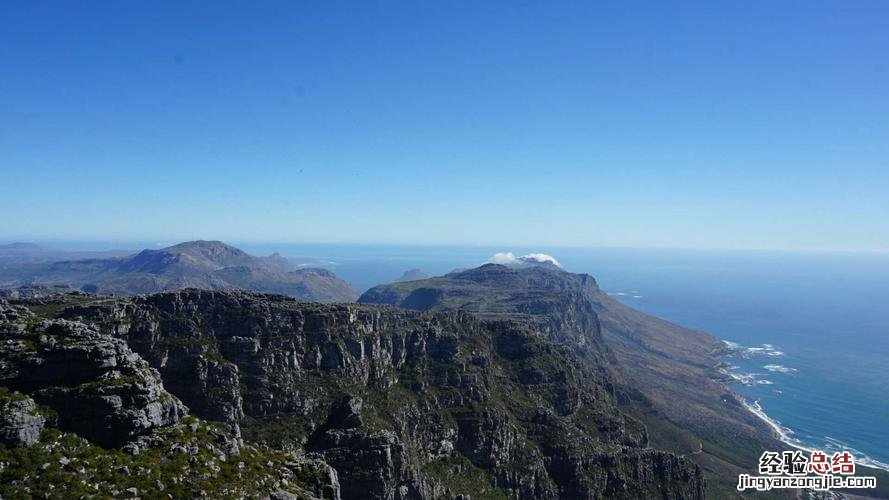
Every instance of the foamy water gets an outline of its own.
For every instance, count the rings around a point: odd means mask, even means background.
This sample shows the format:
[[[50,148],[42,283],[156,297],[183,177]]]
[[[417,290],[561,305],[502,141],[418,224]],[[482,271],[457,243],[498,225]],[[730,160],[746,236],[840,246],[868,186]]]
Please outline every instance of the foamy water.
[[[871,457],[865,453],[838,439],[826,435],[821,443],[807,442],[797,438],[794,431],[768,415],[758,399],[753,400],[742,397],[741,401],[748,410],[769,425],[783,443],[808,452],[819,450],[829,454],[835,452],[848,451],[854,455],[857,463],[889,471],[889,463],[882,462]],[[726,359],[741,358],[748,360],[763,356],[780,356],[785,353],[777,350],[772,344],[764,344],[760,347],[745,347],[735,341],[723,340],[729,351]],[[719,371],[730,377],[736,384],[748,387],[755,385],[775,385],[772,381],[760,378],[764,374],[758,373],[739,373],[740,366],[727,363]],[[767,364],[762,367],[770,373],[791,374],[797,373],[796,369],[777,364]],[[777,395],[783,395],[782,391]]]
[[[818,447],[814,447],[806,444],[794,437],[794,432],[789,428],[784,426],[778,421],[767,414],[758,401],[750,401],[742,398],[743,405],[752,413],[769,425],[782,442],[791,446],[807,452],[820,451],[830,454],[837,452],[848,451],[855,457],[856,463],[867,466],[884,470],[889,471],[889,464],[874,459],[857,449],[839,440],[825,436],[825,445]]]

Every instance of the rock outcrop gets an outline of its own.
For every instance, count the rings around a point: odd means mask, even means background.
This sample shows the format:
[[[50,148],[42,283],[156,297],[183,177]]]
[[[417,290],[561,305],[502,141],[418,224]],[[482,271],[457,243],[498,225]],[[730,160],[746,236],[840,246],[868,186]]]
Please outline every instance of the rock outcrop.
[[[0,388],[0,443],[15,447],[27,446],[36,443],[44,427],[45,419],[37,410],[37,406],[31,398]]]
[[[103,334],[82,323],[60,319],[25,323],[3,323],[0,327],[0,385],[27,394],[39,403],[47,406],[57,412],[59,427],[101,444],[109,446],[120,446],[132,439],[153,429],[175,423],[187,413],[187,408],[177,399],[164,390],[159,374],[127,346],[123,340]],[[21,318],[25,315],[20,310],[0,305],[2,318]]]

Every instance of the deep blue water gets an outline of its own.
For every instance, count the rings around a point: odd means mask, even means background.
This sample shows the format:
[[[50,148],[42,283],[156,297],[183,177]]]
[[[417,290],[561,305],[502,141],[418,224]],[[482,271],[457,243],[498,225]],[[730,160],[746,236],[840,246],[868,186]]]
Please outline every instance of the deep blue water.
[[[873,463],[889,464],[889,254],[835,253],[729,252],[561,248],[417,247],[232,243],[252,253],[267,254],[276,251],[286,256],[317,258],[360,291],[393,280],[412,267],[437,276],[459,267],[477,267],[497,251],[545,252],[555,256],[569,271],[593,274],[602,288],[633,307],[688,327],[703,330],[739,345],[738,355],[725,359],[736,367],[729,372],[749,381],[732,388],[760,408],[785,434],[788,441],[801,446],[826,450],[852,449],[859,462],[864,454]]]

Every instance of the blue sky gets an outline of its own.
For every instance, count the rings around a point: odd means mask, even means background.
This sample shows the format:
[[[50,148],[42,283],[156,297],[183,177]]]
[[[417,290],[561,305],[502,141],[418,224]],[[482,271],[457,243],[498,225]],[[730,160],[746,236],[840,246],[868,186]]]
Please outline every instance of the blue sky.
[[[180,240],[197,238],[245,241],[613,246],[643,247],[889,250],[889,3],[883,1],[617,2],[5,2],[0,11],[0,239]]]

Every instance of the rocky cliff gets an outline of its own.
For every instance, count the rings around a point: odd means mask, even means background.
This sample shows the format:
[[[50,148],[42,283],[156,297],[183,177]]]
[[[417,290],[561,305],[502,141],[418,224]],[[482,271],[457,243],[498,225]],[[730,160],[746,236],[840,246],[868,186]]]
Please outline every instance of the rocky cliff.
[[[96,497],[135,498],[141,495],[181,497],[207,496],[224,497],[261,496],[280,498],[338,498],[340,493],[335,470],[318,458],[257,448],[246,444],[228,430],[187,415],[188,407],[164,388],[159,372],[129,348],[123,339],[104,334],[90,325],[75,321],[42,318],[23,306],[13,306],[0,299],[0,496],[11,498],[59,498]],[[83,298],[82,294],[70,294],[69,299]]]
[[[359,298],[359,302],[385,304],[425,311],[465,310],[490,318],[536,318],[546,323],[557,341],[575,343],[585,340],[575,332],[596,330],[590,341],[594,348],[581,352],[581,356],[598,358],[593,362],[610,370],[615,383],[621,409],[645,422],[653,446],[686,455],[701,465],[708,476],[708,496],[733,496],[737,474],[753,465],[763,450],[781,447],[764,424],[742,406],[734,395],[720,383],[715,369],[723,343],[713,336],[681,327],[629,308],[604,293],[591,276],[567,272],[551,264],[512,266],[488,264],[480,267],[429,279],[383,285],[371,289]]]
[[[159,374],[165,388],[200,418],[224,423],[245,441],[299,454],[313,454],[335,469],[342,498],[450,498],[458,496],[522,498],[703,498],[702,472],[686,458],[651,448],[645,425],[620,410],[596,318],[568,308],[561,318],[480,318],[462,311],[420,313],[386,307],[303,303],[283,296],[187,290],[123,299],[77,300],[71,304],[36,307],[40,311],[95,328],[99,334],[123,341]]]

